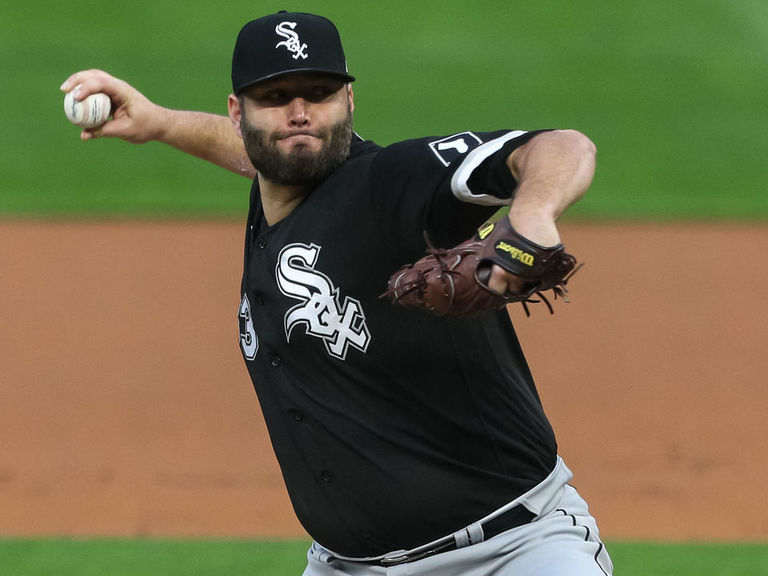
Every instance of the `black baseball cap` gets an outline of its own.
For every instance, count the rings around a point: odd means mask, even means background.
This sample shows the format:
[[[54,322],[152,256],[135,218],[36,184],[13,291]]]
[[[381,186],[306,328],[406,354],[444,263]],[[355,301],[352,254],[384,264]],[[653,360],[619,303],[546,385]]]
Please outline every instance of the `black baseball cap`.
[[[288,74],[306,72],[321,73],[336,76],[349,82],[355,79],[348,72],[344,52],[337,28],[329,19],[312,14],[281,11],[249,22],[241,29],[234,48],[231,74],[234,94],[237,94],[246,87],[265,80]]]

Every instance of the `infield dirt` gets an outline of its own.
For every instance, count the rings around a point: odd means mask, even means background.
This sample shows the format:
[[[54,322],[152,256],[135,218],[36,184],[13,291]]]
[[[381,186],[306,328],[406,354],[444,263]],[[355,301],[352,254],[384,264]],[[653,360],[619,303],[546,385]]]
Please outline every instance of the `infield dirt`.
[[[305,537],[291,510],[254,394],[238,350],[237,310],[242,259],[242,225],[235,223],[4,223],[0,224],[0,536],[166,536]],[[571,282],[572,304],[557,303],[554,317],[538,306],[527,319],[518,305],[511,313],[560,444],[561,453],[575,473],[574,483],[589,502],[606,539],[638,538],[711,540],[768,538],[768,514],[766,510],[768,374],[767,227],[684,225],[568,225],[560,228],[568,249],[587,263]]]

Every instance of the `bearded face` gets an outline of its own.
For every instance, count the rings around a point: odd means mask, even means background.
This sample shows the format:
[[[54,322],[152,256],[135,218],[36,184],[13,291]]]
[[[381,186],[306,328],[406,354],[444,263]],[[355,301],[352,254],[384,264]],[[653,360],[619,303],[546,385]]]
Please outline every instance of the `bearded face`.
[[[292,132],[284,131],[269,132],[250,123],[243,106],[240,126],[247,153],[253,165],[262,177],[276,184],[285,185],[314,186],[321,182],[343,163],[349,154],[350,146],[353,133],[353,114],[348,105],[346,115],[336,123],[324,129],[311,128],[304,132],[300,130]],[[319,151],[313,150],[309,146],[296,145],[285,151],[277,145],[284,137],[296,133],[305,133],[320,139],[323,145]]]

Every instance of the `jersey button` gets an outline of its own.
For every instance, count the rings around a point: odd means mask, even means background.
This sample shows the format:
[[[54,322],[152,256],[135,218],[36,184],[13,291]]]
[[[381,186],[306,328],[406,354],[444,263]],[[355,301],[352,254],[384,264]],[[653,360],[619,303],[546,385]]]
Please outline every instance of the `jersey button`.
[[[320,476],[321,479],[323,483],[330,483],[332,479],[331,474],[327,471],[323,471]]]
[[[264,238],[260,238],[257,243],[257,247],[260,249],[265,249],[267,245],[267,240]]]
[[[303,421],[304,417],[302,413],[299,410],[293,409],[289,411],[290,416],[297,422],[299,422]]]
[[[271,361],[271,365],[274,367],[278,367],[281,363],[281,358],[278,356],[274,356]]]

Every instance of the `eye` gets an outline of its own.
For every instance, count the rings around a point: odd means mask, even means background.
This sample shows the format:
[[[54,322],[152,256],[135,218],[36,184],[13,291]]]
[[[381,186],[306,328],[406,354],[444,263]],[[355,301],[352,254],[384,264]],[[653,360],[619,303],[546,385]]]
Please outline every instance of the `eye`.
[[[328,92],[324,87],[320,86],[313,86],[308,89],[303,93],[303,97],[309,101],[314,102],[319,102],[323,100],[328,96]]]
[[[307,92],[306,97],[309,100],[313,102],[320,102],[328,98],[336,93],[340,89],[340,85],[323,83],[312,86]]]
[[[289,95],[285,90],[271,90],[263,94],[258,97],[259,102],[264,105],[273,106],[278,106],[284,104],[290,100]]]

